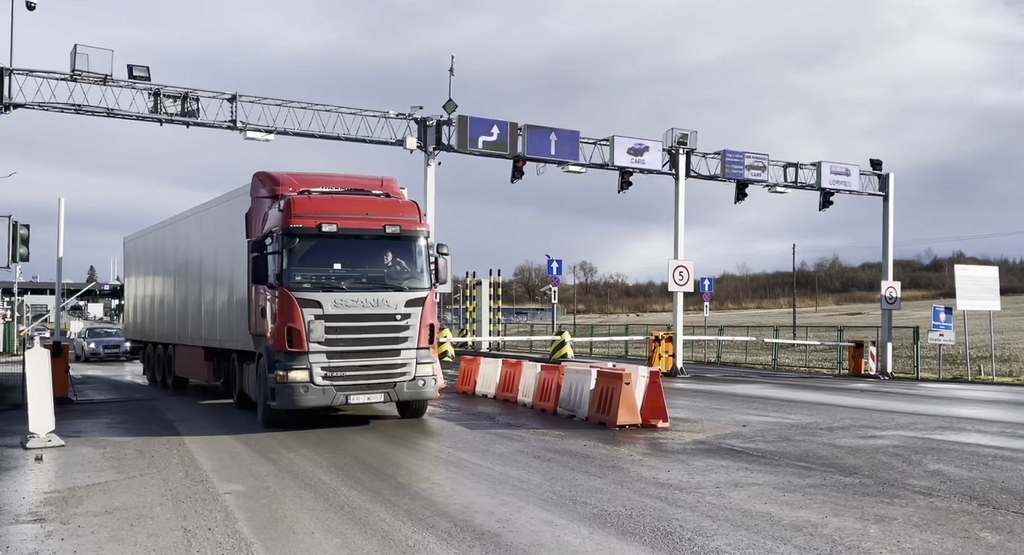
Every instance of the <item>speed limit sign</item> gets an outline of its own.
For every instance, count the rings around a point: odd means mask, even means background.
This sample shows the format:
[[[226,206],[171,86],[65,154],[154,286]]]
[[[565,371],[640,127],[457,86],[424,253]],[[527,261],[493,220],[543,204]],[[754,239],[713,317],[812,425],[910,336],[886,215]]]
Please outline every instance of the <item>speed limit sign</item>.
[[[671,292],[692,292],[695,290],[693,277],[694,273],[694,266],[693,261],[685,260],[669,260],[668,269],[668,290]]]

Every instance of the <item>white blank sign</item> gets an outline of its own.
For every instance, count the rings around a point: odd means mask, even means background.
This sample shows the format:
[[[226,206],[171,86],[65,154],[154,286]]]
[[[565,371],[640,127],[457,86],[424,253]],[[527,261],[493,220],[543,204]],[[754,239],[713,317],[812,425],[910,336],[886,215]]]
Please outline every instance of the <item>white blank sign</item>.
[[[1000,287],[998,266],[988,266],[955,264],[954,268],[956,299],[956,310],[963,311],[1001,311]]]

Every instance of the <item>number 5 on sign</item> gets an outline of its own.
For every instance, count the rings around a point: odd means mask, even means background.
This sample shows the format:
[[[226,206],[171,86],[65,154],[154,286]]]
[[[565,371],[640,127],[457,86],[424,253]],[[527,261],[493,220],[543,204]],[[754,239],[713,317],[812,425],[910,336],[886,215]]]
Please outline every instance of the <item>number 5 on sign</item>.
[[[693,261],[685,260],[669,260],[668,267],[668,290],[671,292],[694,292],[695,289],[693,277],[694,273],[694,266]]]

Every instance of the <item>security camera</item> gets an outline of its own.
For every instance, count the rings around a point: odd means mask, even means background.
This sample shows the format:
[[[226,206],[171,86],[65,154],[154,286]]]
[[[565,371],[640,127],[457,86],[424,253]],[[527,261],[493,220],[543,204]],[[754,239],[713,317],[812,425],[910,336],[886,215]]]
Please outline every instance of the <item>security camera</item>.
[[[26,9],[31,12],[35,10],[37,6],[37,2],[33,0],[26,0],[25,5],[26,5]]]

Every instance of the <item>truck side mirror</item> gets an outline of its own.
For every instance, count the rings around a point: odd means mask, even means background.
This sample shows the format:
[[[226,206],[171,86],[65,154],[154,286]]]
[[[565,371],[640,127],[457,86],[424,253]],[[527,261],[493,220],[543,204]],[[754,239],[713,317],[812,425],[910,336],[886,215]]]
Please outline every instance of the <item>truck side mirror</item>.
[[[444,285],[448,283],[449,266],[449,262],[447,258],[443,256],[440,256],[435,259],[435,273],[434,280],[437,285]]]
[[[250,258],[250,280],[252,285],[260,285],[264,286],[268,285],[269,279],[269,275],[266,255],[258,254]]]
[[[450,255],[450,253],[448,245],[443,243],[438,243],[436,246],[436,251],[439,256],[446,257]]]

